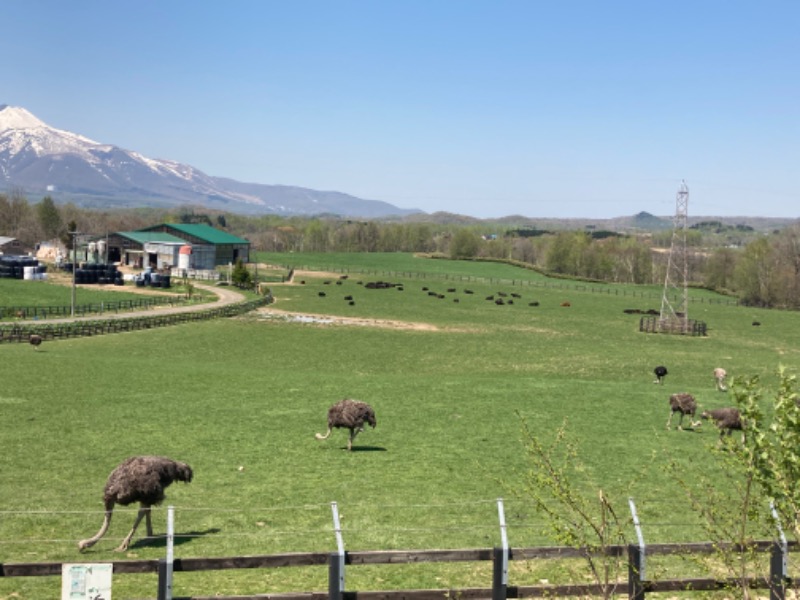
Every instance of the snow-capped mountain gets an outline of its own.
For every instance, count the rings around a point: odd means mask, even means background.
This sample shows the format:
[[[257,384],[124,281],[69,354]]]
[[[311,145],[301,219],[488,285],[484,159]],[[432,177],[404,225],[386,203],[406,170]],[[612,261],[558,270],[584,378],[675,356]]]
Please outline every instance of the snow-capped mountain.
[[[333,214],[349,217],[376,218],[417,213],[422,211],[398,208],[386,202],[361,199],[341,192],[319,191],[300,187],[239,182],[231,179],[210,176],[188,165],[168,160],[157,160],[112,145],[100,143],[75,133],[54,128],[41,121],[24,108],[0,105],[0,190],[22,189],[32,202],[45,195],[80,205],[96,207],[197,205],[244,214],[306,215]]]

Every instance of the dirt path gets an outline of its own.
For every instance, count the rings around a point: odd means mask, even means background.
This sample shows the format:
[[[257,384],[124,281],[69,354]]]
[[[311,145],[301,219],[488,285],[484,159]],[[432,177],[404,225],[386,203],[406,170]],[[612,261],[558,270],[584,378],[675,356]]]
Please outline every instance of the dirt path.
[[[19,325],[36,325],[112,319],[121,319],[139,316],[165,315],[200,311],[237,303],[243,300],[243,295],[234,288],[195,283],[195,287],[217,295],[217,301],[193,305],[157,306],[147,309],[121,313],[112,312],[76,317],[51,318],[35,320],[15,321]],[[400,330],[419,331],[438,331],[439,327],[428,323],[383,319],[348,317],[335,315],[293,312],[279,309],[273,304],[257,309],[258,318],[266,320],[278,320],[329,326],[333,325],[346,326],[374,327]],[[269,286],[294,285],[305,277],[312,278],[338,278],[340,274],[317,271],[295,271],[293,279],[283,283],[273,283]],[[143,295],[156,295],[159,291],[148,288],[126,288],[110,287],[115,291],[134,291]]]

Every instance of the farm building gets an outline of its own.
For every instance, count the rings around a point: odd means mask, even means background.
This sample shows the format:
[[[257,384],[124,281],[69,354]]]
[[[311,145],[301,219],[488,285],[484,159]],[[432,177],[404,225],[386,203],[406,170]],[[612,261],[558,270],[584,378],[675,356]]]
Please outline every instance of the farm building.
[[[10,237],[0,236],[0,254],[15,255],[25,255],[30,249],[25,247],[18,239]]]
[[[139,268],[151,267],[159,269],[178,265],[178,256],[180,248],[187,243],[184,239],[162,232],[151,232],[131,231],[111,233],[103,245],[104,240],[98,240],[98,253],[102,255],[107,248],[107,261],[104,256],[97,256],[97,262],[101,262],[113,264],[118,262],[124,265]]]
[[[139,232],[163,233],[175,236],[191,246],[192,268],[213,268],[217,266],[232,264],[241,259],[245,263],[249,261],[250,242],[246,240],[204,224],[178,224],[164,223],[139,230]],[[201,252],[202,247],[212,247],[214,252],[212,265],[198,265],[197,261],[205,262],[206,257],[202,256],[195,257],[195,252]]]
[[[117,232],[97,241],[99,249],[104,243],[108,253],[107,260],[102,257],[98,257],[99,262],[120,263],[124,265],[140,268],[150,267],[160,269],[176,267],[203,270],[212,270],[217,266],[232,263],[240,258],[246,262],[249,257],[249,242],[238,237],[205,225],[163,224],[135,231]]]

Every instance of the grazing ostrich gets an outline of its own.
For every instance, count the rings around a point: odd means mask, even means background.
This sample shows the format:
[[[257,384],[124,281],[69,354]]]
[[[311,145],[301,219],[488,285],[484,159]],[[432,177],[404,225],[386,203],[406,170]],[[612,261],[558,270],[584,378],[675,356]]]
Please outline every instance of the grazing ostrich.
[[[328,409],[327,420],[328,427],[326,435],[319,434],[315,434],[316,439],[323,440],[328,438],[333,428],[347,428],[350,432],[350,436],[348,440],[348,450],[352,450],[352,443],[357,434],[363,430],[365,423],[368,423],[373,429],[376,425],[376,420],[374,411],[370,405],[361,401],[346,398],[336,403]]]
[[[670,396],[669,400],[670,406],[670,415],[666,426],[668,430],[671,428],[671,422],[675,412],[680,413],[680,417],[677,429],[682,431],[682,421],[684,416],[687,415],[694,419],[697,407],[696,401],[692,395],[687,393],[677,393]],[[697,427],[701,422],[691,421],[691,427]]]
[[[664,366],[656,366],[653,371],[656,376],[654,383],[659,384],[663,384],[664,377],[668,374],[668,369]]]
[[[95,544],[108,530],[115,504],[126,506],[134,502],[140,502],[140,509],[131,530],[116,551],[126,550],[142,518],[146,519],[147,536],[152,538],[151,507],[160,504],[165,498],[164,489],[175,481],[192,482],[193,472],[189,465],[160,456],[137,456],[129,458],[115,468],[109,476],[104,489],[105,516],[100,531],[94,536],[79,542],[78,547],[83,550]]]
[[[722,368],[715,368],[713,372],[717,390],[723,392],[727,391],[727,387],[725,382],[727,374],[726,370]]]
[[[37,351],[43,340],[42,336],[41,336],[37,334],[31,334],[29,338],[29,342]]]
[[[742,442],[745,442],[744,424],[738,409],[730,407],[703,411],[701,415],[702,419],[709,419],[713,420],[720,431],[720,443],[725,435],[730,436],[733,430],[737,430],[742,431]]]

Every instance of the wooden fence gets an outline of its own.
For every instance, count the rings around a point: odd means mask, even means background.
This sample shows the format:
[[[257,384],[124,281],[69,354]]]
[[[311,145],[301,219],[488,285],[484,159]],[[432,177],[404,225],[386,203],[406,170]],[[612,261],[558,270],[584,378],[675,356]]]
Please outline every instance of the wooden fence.
[[[695,336],[706,336],[707,332],[707,326],[705,322],[691,319],[684,320],[680,319],[664,319],[654,316],[649,316],[640,318],[639,331],[647,333],[664,333]]]
[[[91,314],[113,313],[145,309],[158,306],[182,304],[186,302],[186,297],[172,296],[154,296],[142,298],[77,305],[74,308],[74,316],[85,316]],[[57,306],[14,306],[0,307],[0,319],[14,318],[27,320],[32,319],[61,318],[73,316],[73,307],[66,305]]]
[[[585,557],[590,550],[570,547],[503,548],[436,550],[357,551],[340,553],[293,553],[256,556],[213,558],[173,558],[169,564],[166,559],[113,561],[113,574],[158,573],[157,600],[250,600],[276,598],[283,600],[466,600],[546,597],[601,596],[606,592],[633,600],[644,600],[648,593],[667,592],[692,594],[700,591],[735,590],[743,584],[754,590],[768,590],[770,600],[783,600],[793,583],[785,571],[789,552],[797,552],[798,544],[791,542],[786,544],[770,541],[755,541],[746,550],[770,554],[770,573],[762,577],[749,578],[745,580],[707,578],[654,580],[642,579],[644,553],[638,545],[622,545],[607,547],[606,554],[628,558],[628,578],[607,586],[597,583],[584,583],[557,585],[516,586],[508,582],[508,560],[577,559]],[[236,569],[273,569],[303,566],[327,566],[329,585],[328,591],[268,593],[254,595],[220,596],[210,591],[207,596],[180,597],[171,595],[173,573]],[[493,565],[491,587],[467,588],[366,591],[344,590],[344,569],[348,566],[388,564],[411,564],[441,562],[482,562],[491,561]],[[714,554],[721,550],[736,551],[741,548],[711,543],[689,543],[685,544],[653,544],[646,547],[647,556],[667,555]],[[45,563],[0,563],[0,577],[62,576],[62,562]]]
[[[218,318],[234,316],[248,312],[273,301],[272,295],[268,294],[254,300],[207,309],[188,311],[159,315],[112,318],[100,320],[84,320],[59,323],[0,326],[0,343],[11,342],[28,343],[32,334],[40,335],[44,340],[100,335],[147,329]]]

